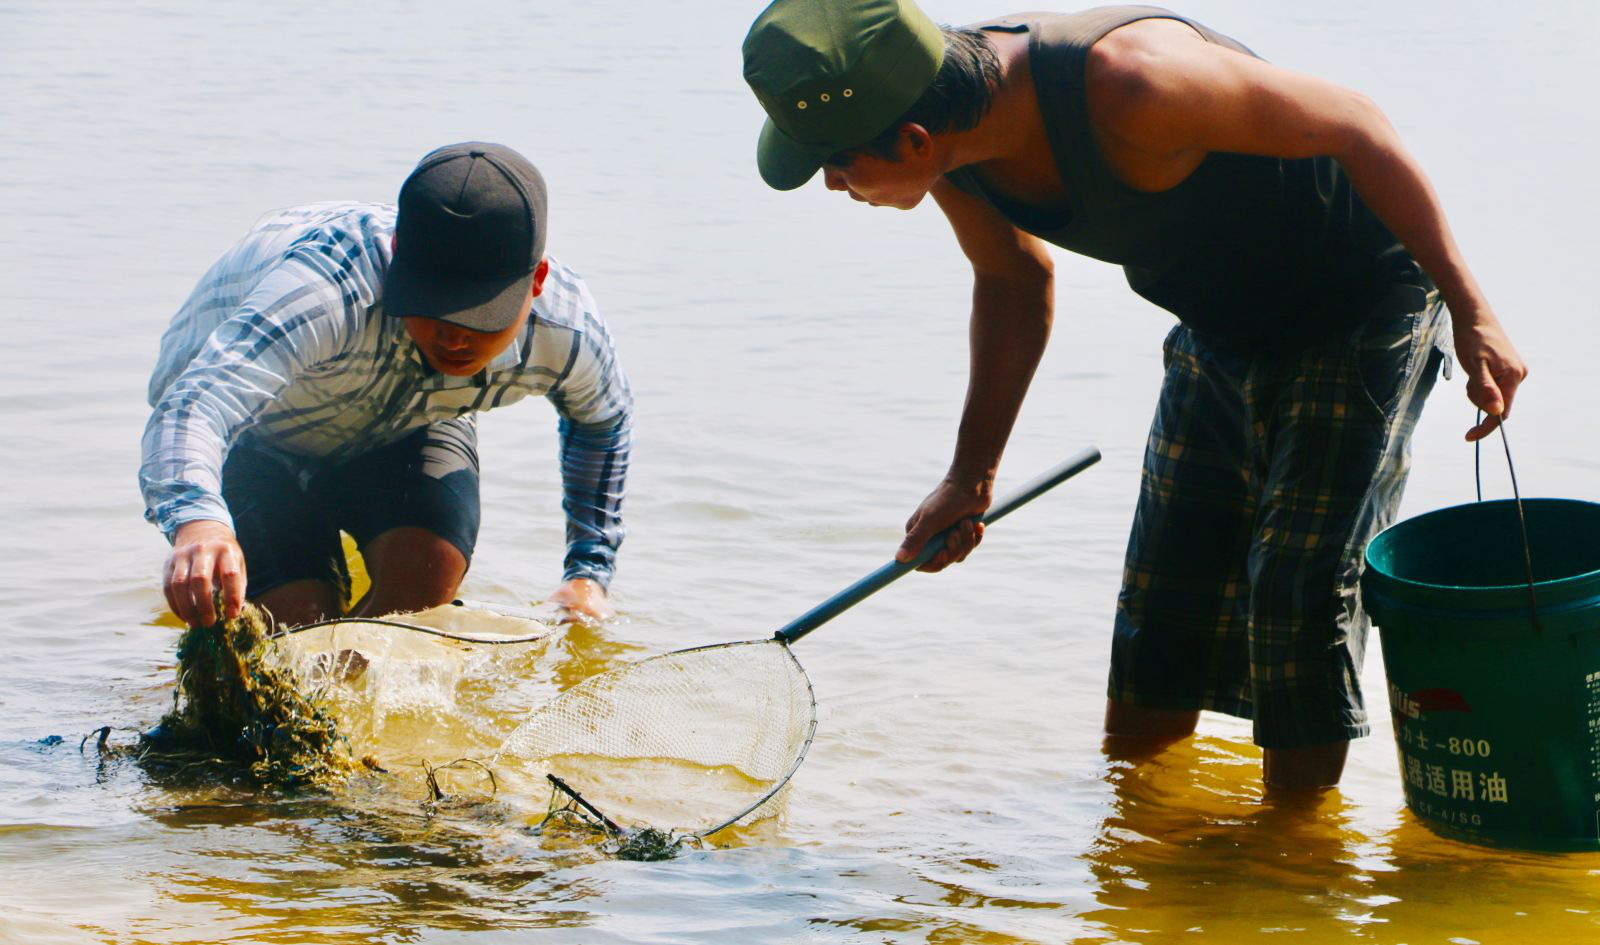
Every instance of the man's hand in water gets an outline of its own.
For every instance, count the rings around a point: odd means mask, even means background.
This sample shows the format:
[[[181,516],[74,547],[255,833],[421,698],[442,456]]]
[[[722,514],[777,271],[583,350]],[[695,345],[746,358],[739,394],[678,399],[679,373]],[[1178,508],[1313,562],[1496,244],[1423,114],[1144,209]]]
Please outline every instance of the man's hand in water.
[[[593,580],[586,578],[575,578],[565,582],[550,595],[548,602],[557,604],[572,616],[580,619],[603,620],[615,616],[615,610],[610,606],[606,589]]]
[[[164,569],[163,582],[165,596],[174,614],[190,626],[208,626],[223,618],[237,617],[245,599],[246,576],[244,555],[231,528],[217,521],[195,520],[180,525],[174,536],[173,549]],[[224,613],[220,615],[215,612],[214,594],[219,588],[222,592]]]

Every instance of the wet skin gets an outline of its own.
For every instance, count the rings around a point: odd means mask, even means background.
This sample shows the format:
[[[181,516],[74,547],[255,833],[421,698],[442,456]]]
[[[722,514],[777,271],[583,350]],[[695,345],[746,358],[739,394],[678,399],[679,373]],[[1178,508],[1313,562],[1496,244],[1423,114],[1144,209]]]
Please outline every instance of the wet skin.
[[[1466,433],[1469,441],[1485,437],[1506,412],[1527,370],[1461,257],[1431,186],[1382,113],[1364,96],[1207,42],[1182,22],[1151,18],[1114,30],[1092,47],[1086,64],[1084,92],[1094,137],[1109,170],[1132,190],[1155,193],[1177,186],[1213,151],[1291,158],[1327,155],[1338,159],[1358,192],[1433,277],[1452,313],[1456,352],[1468,374],[1467,397],[1489,416]],[[1038,239],[1017,229],[991,207],[942,179],[951,168],[971,167],[989,190],[1041,211],[1061,207],[1067,197],[1040,115],[1023,38],[992,35],[1003,77],[987,112],[973,129],[932,134],[916,123],[901,124],[890,159],[860,152],[823,167],[825,186],[874,206],[913,209],[931,192],[974,269],[970,384],[950,470],[910,518],[897,558],[906,562],[937,532],[960,521],[943,551],[921,569],[934,572],[967,556],[983,536],[968,524],[988,507],[999,459],[1049,334],[1053,313],[1053,263]],[[1347,746],[1341,743],[1265,753],[1265,780],[1273,789],[1314,789],[1338,782]],[[1110,738],[1168,742],[1192,733],[1197,711],[1167,712],[1108,703],[1106,729]]]

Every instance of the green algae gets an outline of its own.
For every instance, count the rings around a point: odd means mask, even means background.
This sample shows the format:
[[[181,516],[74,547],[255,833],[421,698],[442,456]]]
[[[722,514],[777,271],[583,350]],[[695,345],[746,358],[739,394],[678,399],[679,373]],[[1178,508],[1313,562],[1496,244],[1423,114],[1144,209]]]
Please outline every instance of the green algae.
[[[551,827],[577,827],[580,831],[605,837],[600,847],[603,851],[618,859],[637,861],[661,861],[675,858],[695,837],[647,826],[627,828],[621,826],[592,805],[562,779],[551,772],[545,775],[552,786],[550,808],[544,820],[535,830],[540,833]]]
[[[618,859],[636,861],[661,861],[675,858],[684,848],[685,838],[672,832],[649,827],[643,827],[624,831],[601,847],[607,852]]]
[[[155,728],[141,735],[137,756],[147,768],[168,771],[199,766],[232,771],[262,790],[295,790],[335,786],[359,771],[378,769],[372,758],[356,759],[333,718],[313,694],[303,691],[291,669],[277,659],[268,615],[247,603],[237,618],[186,630],[178,641],[175,704]]]

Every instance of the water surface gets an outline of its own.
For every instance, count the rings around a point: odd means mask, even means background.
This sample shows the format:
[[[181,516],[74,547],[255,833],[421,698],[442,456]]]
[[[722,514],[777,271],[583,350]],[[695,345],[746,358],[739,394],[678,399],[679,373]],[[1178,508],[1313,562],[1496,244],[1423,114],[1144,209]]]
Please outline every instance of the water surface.
[[[135,479],[145,384],[164,323],[214,257],[265,209],[326,199],[390,200],[415,159],[433,147],[468,137],[504,141],[534,158],[551,184],[552,252],[590,279],[638,394],[638,446],[616,597],[626,616],[603,630],[569,632],[499,694],[488,731],[513,724],[528,694],[570,684],[621,659],[697,644],[762,636],[889,557],[906,516],[944,470],[964,389],[967,272],[937,210],[873,211],[814,185],[791,195],[767,190],[752,166],[760,110],[739,79],[738,46],[757,3],[221,3],[0,0],[0,295],[8,334],[0,355],[0,407],[9,427],[0,600],[0,942],[491,942],[532,931],[552,943],[1576,942],[1600,935],[1600,855],[1547,856],[1480,850],[1435,837],[1404,812],[1393,746],[1383,733],[1355,744],[1343,788],[1307,809],[1263,804],[1246,723],[1209,717],[1192,741],[1142,764],[1107,758],[1098,740],[1113,601],[1168,319],[1131,295],[1115,268],[1058,256],[1058,328],[1005,458],[1002,489],[1092,443],[1106,461],[993,530],[980,554],[950,574],[911,577],[796,646],[820,698],[820,732],[783,817],[670,863],[616,863],[584,844],[531,837],[519,807],[488,803],[434,811],[392,791],[307,800],[163,787],[76,749],[79,737],[104,723],[134,730],[158,717],[170,696],[173,640],[157,581],[165,544],[141,518]],[[1595,500],[1600,451],[1592,435],[1600,208],[1589,149],[1600,14],[1587,2],[1256,3],[1201,0],[1181,8],[1278,62],[1360,88],[1378,100],[1432,175],[1470,262],[1534,370],[1511,425],[1524,490]],[[483,421],[484,528],[466,593],[506,605],[536,602],[557,583],[562,547],[553,413],[533,402]],[[1419,431],[1407,515],[1473,497],[1461,375],[1437,392]],[[957,23],[1004,11],[965,0],[929,0],[935,17]],[[1375,648],[1364,674],[1382,729],[1383,672]],[[1504,496],[1509,484],[1494,460],[1484,490]]]

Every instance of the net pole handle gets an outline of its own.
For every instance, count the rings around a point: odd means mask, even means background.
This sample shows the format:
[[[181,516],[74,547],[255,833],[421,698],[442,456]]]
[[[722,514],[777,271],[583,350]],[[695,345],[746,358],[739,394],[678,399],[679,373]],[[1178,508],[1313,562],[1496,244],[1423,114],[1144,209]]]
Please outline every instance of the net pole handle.
[[[948,536],[959,527],[959,523],[931,539],[916,557],[907,562],[890,561],[776,631],[773,639],[787,643],[792,643],[894,581],[931,560],[945,545]],[[1099,461],[1102,455],[1095,447],[1089,447],[1036,478],[989,509],[980,521],[986,526],[995,523],[1028,502]]]

